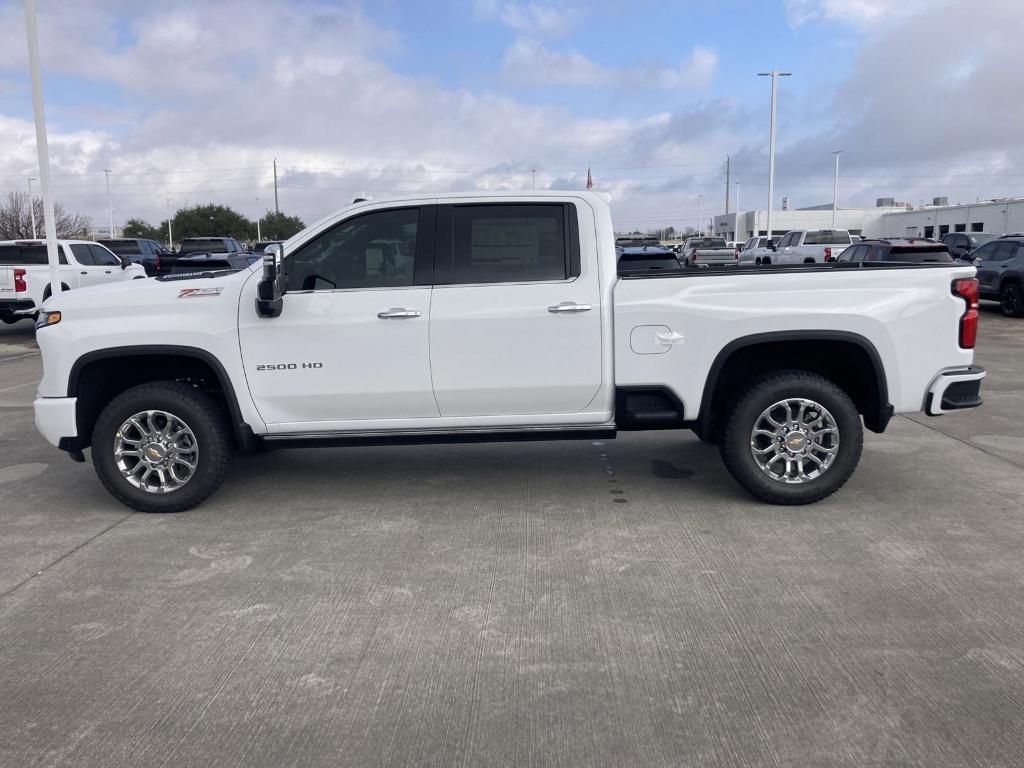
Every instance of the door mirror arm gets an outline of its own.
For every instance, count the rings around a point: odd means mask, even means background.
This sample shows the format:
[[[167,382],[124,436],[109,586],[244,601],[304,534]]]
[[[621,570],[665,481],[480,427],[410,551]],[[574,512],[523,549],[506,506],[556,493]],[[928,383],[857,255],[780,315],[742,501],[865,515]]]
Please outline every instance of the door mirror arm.
[[[257,286],[256,311],[259,316],[270,318],[278,317],[282,313],[283,307],[282,275],[283,269],[283,247],[279,244],[273,244],[266,249],[263,255],[263,275]]]

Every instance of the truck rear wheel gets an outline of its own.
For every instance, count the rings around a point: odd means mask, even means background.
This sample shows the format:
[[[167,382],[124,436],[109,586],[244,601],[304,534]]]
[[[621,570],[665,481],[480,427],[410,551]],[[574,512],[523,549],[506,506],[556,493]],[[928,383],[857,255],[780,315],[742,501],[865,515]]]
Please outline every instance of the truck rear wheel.
[[[96,422],[92,436],[92,455],[94,467],[104,487],[123,504],[142,512],[178,512],[197,506],[216,490],[225,477],[231,453],[231,447],[222,410],[210,396],[187,384],[170,380],[139,385],[119,395],[103,409]]]
[[[781,370],[758,379],[740,396],[726,422],[719,445],[722,458],[728,470],[741,486],[758,499],[771,504],[794,505],[813,503],[833,494],[848,480],[859,461],[863,444],[863,429],[858,411],[846,393],[832,382],[816,374],[800,370]]]

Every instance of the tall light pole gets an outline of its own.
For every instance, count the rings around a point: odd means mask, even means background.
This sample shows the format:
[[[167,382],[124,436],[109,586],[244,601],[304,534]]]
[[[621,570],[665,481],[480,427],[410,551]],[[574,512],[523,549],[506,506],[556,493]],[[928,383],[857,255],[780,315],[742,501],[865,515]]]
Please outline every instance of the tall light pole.
[[[770,122],[769,155],[768,207],[767,211],[766,234],[770,241],[772,234],[772,225],[771,220],[774,190],[775,148],[777,91],[777,81],[779,77],[791,76],[791,73],[773,70],[770,72],[758,73],[758,76],[767,76],[771,78]]]
[[[261,219],[259,208],[259,198],[257,194],[256,199],[256,208],[257,238],[257,242],[262,241],[261,232],[260,218]]]
[[[536,188],[536,167],[531,168],[532,180],[532,187],[531,187],[534,191]]]
[[[735,209],[738,215],[740,211],[740,181],[734,182],[735,186]]]
[[[836,226],[837,196],[839,167],[839,156],[843,150],[833,150],[834,160],[834,188],[833,195],[832,218],[832,229],[835,230]]]
[[[37,230],[35,213],[34,208],[34,202],[32,194],[32,182],[35,178],[30,176],[28,179],[28,185],[29,203],[31,220],[32,238],[33,240],[37,239]]]
[[[698,236],[703,236],[702,217],[702,202],[703,194],[698,195]]]
[[[60,280],[59,261],[53,199],[50,181],[50,170],[45,119],[45,108],[42,89],[39,55],[36,9],[36,0],[25,0],[26,27],[30,75],[31,81],[39,167],[39,178],[42,191],[44,220],[51,292],[53,296],[59,295],[62,289]]]
[[[170,212],[170,205],[171,199],[166,197],[166,204],[168,228],[168,248],[173,251],[172,218]]]
[[[106,194],[109,218],[109,227],[110,237],[113,238],[116,236],[114,232],[112,206],[110,192],[110,169],[102,169],[105,174],[106,180]]]

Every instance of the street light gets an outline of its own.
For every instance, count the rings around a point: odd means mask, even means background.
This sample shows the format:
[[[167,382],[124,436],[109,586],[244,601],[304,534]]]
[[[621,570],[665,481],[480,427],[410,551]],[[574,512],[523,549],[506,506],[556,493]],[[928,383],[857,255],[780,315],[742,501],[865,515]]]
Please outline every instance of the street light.
[[[170,214],[170,205],[171,199],[166,197],[166,204],[168,228],[168,245],[169,249],[173,251],[173,243],[172,222],[172,218]]]
[[[109,220],[109,235],[112,239],[116,236],[114,232],[112,206],[110,192],[110,169],[101,169],[105,173],[106,181],[106,192]]]
[[[703,194],[698,195],[698,236],[703,236],[702,223],[702,202]]]
[[[835,168],[834,171],[834,188],[832,212],[832,229],[835,230],[836,226],[837,196],[839,165],[839,156],[843,150],[833,150]]]
[[[39,178],[42,190],[44,220],[51,291],[51,296],[57,296],[62,292],[53,199],[50,183],[50,170],[44,105],[39,58],[36,0],[25,0],[26,31],[30,74],[39,167]]]
[[[734,182],[735,186],[735,209],[738,215],[740,211],[739,202],[740,204],[740,181]]]
[[[36,178],[30,176],[28,179],[28,185],[29,203],[31,220],[32,238],[33,240],[37,239],[37,232],[36,219],[34,209],[34,201],[32,195],[32,183]]]
[[[791,76],[791,73],[774,71],[758,73],[758,76],[767,76],[771,78],[770,122],[768,201],[766,231],[770,242],[772,235],[772,227],[771,218],[773,202],[774,186],[775,146],[777,89],[777,81],[779,77]]]

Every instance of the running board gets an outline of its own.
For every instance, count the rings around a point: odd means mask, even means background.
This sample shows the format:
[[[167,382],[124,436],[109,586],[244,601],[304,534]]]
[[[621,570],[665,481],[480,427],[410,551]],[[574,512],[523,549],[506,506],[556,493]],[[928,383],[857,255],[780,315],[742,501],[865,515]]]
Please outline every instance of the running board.
[[[448,430],[418,430],[273,434],[260,436],[260,441],[266,448],[285,448],[408,445],[456,443],[519,442],[533,441],[615,439],[617,430],[614,425],[599,427],[587,425],[569,425],[560,427],[471,428]]]

